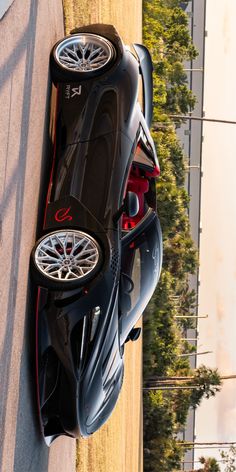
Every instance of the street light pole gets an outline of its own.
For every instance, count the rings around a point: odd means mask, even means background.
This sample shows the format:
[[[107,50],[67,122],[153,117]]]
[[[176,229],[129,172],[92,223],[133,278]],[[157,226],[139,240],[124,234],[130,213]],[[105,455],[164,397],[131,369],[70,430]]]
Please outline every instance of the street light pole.
[[[189,353],[179,354],[178,357],[195,356],[203,355],[213,353],[213,351],[205,351],[203,352],[197,352]]]
[[[170,114],[169,117],[174,119],[175,118],[177,119],[188,120],[186,119],[191,120],[205,122],[221,123],[230,124],[236,124],[236,121],[219,119],[210,118],[200,117],[190,115],[186,115]]]
[[[227,441],[217,442],[219,441],[203,442],[193,442],[187,441],[185,442],[180,442],[177,444],[184,446],[184,447],[193,446],[202,446],[206,448],[207,448],[210,446],[215,446],[219,448],[227,446],[228,447],[234,446],[236,445],[236,441],[229,442]]]
[[[185,68],[184,71],[189,72],[202,72],[205,70],[202,68]]]
[[[202,318],[208,318],[208,315],[199,316],[197,315],[175,315],[174,318],[180,319],[191,318],[195,319]]]
[[[186,342],[197,341],[198,340],[198,336],[197,338],[181,338],[181,341],[188,341]]]
[[[195,169],[200,169],[200,165],[190,165],[186,166],[187,171],[188,170]]]
[[[201,117],[189,115],[188,115],[169,114],[169,118],[176,119],[184,121],[187,120],[193,121],[208,122],[216,123],[231,124],[235,125],[236,121],[230,120],[218,119]],[[153,131],[157,131],[161,129],[168,129],[166,128],[172,125],[172,126],[176,124],[174,121],[165,121],[161,122],[154,122],[153,125]]]
[[[199,387],[199,385],[178,385],[170,385],[166,384],[168,385],[160,385],[147,387],[143,387],[143,390],[156,390],[154,391],[161,390],[197,390]]]

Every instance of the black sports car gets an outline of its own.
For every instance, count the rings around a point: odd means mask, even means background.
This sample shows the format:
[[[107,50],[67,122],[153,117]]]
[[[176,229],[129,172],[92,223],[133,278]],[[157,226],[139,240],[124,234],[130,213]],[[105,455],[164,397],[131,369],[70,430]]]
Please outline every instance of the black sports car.
[[[123,358],[125,342],[139,338],[140,329],[135,326],[154,291],[160,275],[162,260],[162,234],[156,211],[156,178],[160,172],[155,149],[149,130],[152,117],[152,65],[150,55],[144,46],[135,44],[132,51],[123,44],[114,27],[106,25],[91,25],[74,30],[71,35],[61,40],[53,47],[50,58],[52,81],[50,128],[53,148],[41,240],[37,241],[31,256],[31,269],[38,288],[36,323],[36,369],[39,413],[43,435],[48,445],[59,435],[88,436],[97,430],[109,417],[116,403],[122,384],[124,367]],[[142,74],[143,112],[138,101],[139,78]]]

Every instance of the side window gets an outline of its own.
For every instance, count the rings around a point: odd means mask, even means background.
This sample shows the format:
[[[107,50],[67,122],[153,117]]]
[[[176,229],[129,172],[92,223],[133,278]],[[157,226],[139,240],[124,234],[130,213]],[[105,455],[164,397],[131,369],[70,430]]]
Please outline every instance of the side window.
[[[153,149],[142,127],[141,126],[139,135],[137,148],[136,148],[134,157],[134,161],[139,167],[143,169],[146,175],[152,177],[156,177],[160,174],[160,170],[158,160],[156,154]]]
[[[134,157],[134,163],[136,163],[139,165],[143,166],[143,169],[148,171],[151,172],[154,166],[153,160],[151,156],[151,151],[147,152],[147,149],[142,140],[143,139],[140,139],[137,146]]]
[[[137,147],[135,152],[134,161],[141,165],[145,166],[146,170],[148,171],[148,170],[152,172],[155,163],[155,159],[152,148],[144,131],[142,127],[141,126],[140,131]]]

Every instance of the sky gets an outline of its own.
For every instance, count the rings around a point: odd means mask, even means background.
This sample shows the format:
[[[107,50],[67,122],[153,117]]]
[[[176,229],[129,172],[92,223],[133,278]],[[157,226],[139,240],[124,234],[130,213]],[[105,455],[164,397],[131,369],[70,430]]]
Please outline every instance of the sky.
[[[222,375],[236,374],[236,125],[208,123],[204,123],[203,129],[202,176],[201,220],[202,230],[200,241],[200,276],[199,299],[199,314],[208,314],[208,319],[199,320],[199,345],[214,353],[198,358],[199,364],[203,362],[210,367],[217,367]],[[207,0],[206,21],[207,38],[205,43],[204,92],[204,109],[206,118],[216,118],[236,121],[236,0]],[[213,399],[205,400],[198,410],[196,417],[196,441],[236,441],[236,380],[225,380],[221,392]],[[196,452],[196,459],[201,455],[214,455],[218,453],[213,450]]]

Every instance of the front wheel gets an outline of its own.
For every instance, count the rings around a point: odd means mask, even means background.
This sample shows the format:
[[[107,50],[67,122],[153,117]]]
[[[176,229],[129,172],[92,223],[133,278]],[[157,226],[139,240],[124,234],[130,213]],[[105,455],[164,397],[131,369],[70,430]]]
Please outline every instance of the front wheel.
[[[106,71],[114,63],[116,56],[116,52],[112,43],[107,39],[99,35],[90,33],[78,33],[65,38],[57,43],[52,50],[50,58],[52,77],[54,81],[75,81],[96,77]]]
[[[35,281],[41,286],[57,290],[66,290],[81,287],[92,279],[98,272],[102,262],[102,254],[100,246],[94,238],[86,233],[76,230],[60,230],[45,235],[37,242],[31,253],[31,265]]]

